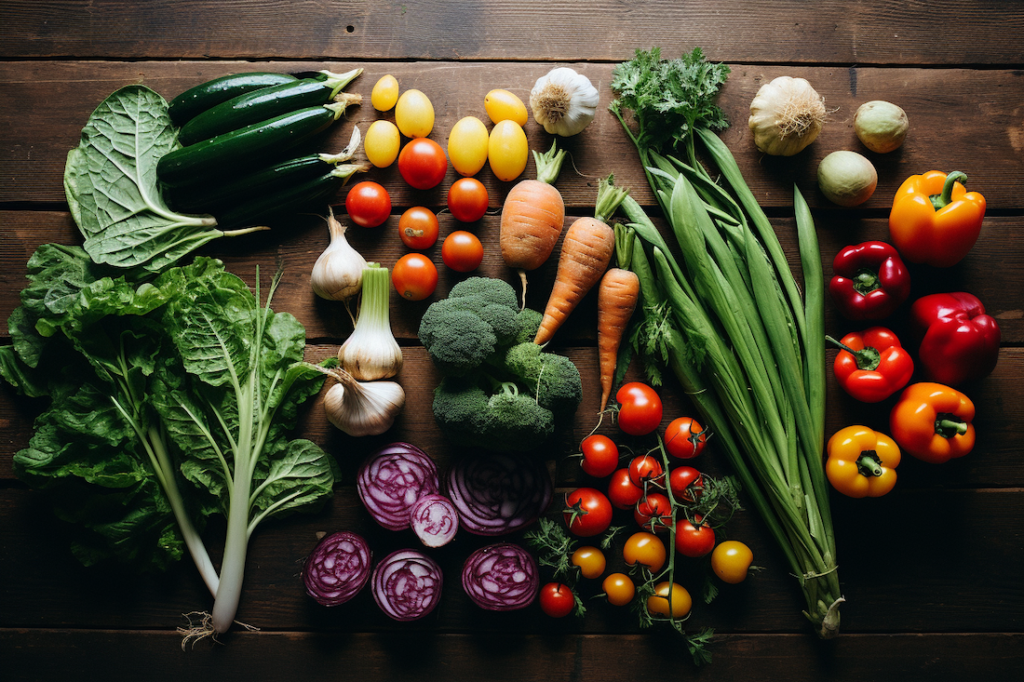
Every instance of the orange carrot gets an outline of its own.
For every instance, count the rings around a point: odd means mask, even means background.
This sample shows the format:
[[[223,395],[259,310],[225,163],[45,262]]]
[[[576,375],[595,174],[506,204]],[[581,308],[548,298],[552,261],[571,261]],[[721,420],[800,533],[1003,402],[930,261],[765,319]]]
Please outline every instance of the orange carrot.
[[[604,412],[611,393],[619,349],[626,329],[638,300],[640,289],[639,277],[633,272],[613,267],[607,271],[601,280],[598,291],[598,301],[597,322],[600,380],[602,391],[600,411]]]
[[[562,232],[564,220],[564,202],[558,190],[552,185],[560,170],[565,154],[553,144],[551,150],[543,155],[533,152],[538,174],[538,180],[525,180],[517,184],[507,195],[503,207],[500,225],[500,245],[503,258],[507,266],[518,270],[523,286],[523,304],[525,308],[526,282],[526,271],[537,269],[549,258]]]
[[[539,328],[534,342],[541,345],[547,343],[589,290],[598,283],[610,264],[615,246],[615,232],[606,222],[627,194],[626,190],[612,186],[612,175],[599,183],[594,219],[587,217],[577,219],[568,230],[563,242],[554,284]]]

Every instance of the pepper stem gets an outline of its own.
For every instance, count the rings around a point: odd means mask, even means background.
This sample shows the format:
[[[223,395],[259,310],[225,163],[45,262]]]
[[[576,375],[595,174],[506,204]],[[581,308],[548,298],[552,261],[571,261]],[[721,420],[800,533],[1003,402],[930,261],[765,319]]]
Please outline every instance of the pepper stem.
[[[881,354],[876,348],[868,346],[861,350],[855,350],[837,340],[830,336],[826,335],[825,339],[843,350],[853,355],[858,369],[868,371],[872,371],[876,370],[880,363]]]
[[[865,477],[877,477],[882,475],[883,471],[880,458],[874,450],[862,451],[856,463],[860,474]]]
[[[958,435],[964,435],[967,430],[967,422],[962,420],[951,414],[938,414],[935,424],[935,432],[939,435],[945,438],[952,438]]]
[[[947,175],[941,195],[932,195],[930,199],[936,211],[949,204],[952,200],[952,192],[956,182],[961,182],[959,183],[965,186],[968,178],[966,174],[961,171],[953,171]]]
[[[860,294],[865,295],[880,288],[880,278],[876,272],[866,269],[861,269],[856,273],[852,279],[853,283],[853,288]]]

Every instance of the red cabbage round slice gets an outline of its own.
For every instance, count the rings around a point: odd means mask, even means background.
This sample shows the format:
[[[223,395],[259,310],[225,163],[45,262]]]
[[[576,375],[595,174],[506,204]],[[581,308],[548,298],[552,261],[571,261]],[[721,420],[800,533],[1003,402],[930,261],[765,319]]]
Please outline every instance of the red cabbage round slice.
[[[372,517],[382,526],[390,530],[402,530],[409,527],[409,509],[421,496],[438,493],[439,489],[439,480],[436,466],[431,458],[422,450],[408,443],[392,443],[370,455],[360,468],[357,480],[357,492]]]
[[[462,459],[447,472],[445,483],[449,497],[458,509],[461,527],[471,533],[486,536],[496,536],[513,532],[535,521],[549,505],[552,495],[552,482],[543,461],[537,459],[510,453],[484,453]]]
[[[305,561],[301,574],[307,593],[319,603],[325,606],[337,606],[350,600],[363,588],[370,576],[372,554],[367,542],[360,536],[352,532],[342,531],[323,537]]]
[[[416,550],[400,550],[391,554],[381,561],[374,570],[372,580],[372,590],[374,598],[380,608],[390,617],[399,621],[410,621],[424,617],[434,609],[440,601],[442,585],[442,573],[439,565],[431,558]]]
[[[462,573],[462,586],[472,601],[485,610],[506,611],[524,608],[532,603],[538,592],[539,580],[537,563],[531,554],[519,545],[508,543],[498,543],[481,548],[469,556],[464,565]]]
[[[453,539],[459,527],[459,519],[457,509],[449,499],[439,494],[424,495],[416,501],[410,509],[410,523],[414,532],[425,546],[433,548],[441,547]]]

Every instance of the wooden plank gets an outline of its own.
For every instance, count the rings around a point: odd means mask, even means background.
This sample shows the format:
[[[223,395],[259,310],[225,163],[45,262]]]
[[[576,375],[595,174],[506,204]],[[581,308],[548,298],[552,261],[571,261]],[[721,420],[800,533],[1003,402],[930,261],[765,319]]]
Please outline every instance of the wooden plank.
[[[254,286],[257,265],[267,285],[278,264],[285,266],[283,282],[275,297],[275,308],[293,313],[305,325],[309,340],[340,342],[351,332],[351,323],[341,305],[319,299],[309,290],[308,279],[316,260],[329,241],[322,219],[300,217],[270,232],[216,241],[198,253],[224,259],[228,268]],[[1019,294],[1024,288],[1024,233],[1021,229],[1022,218],[989,217],[975,249],[957,267],[946,269],[910,265],[913,287],[911,300],[884,323],[900,328],[911,301],[930,292],[967,291],[978,296],[1001,325],[1003,343],[1016,344],[1024,343],[1024,313]],[[0,211],[4,237],[0,242],[0,339],[8,336],[6,320],[19,301],[18,294],[25,285],[25,264],[37,247],[44,243],[78,244],[82,241],[68,213],[45,211]],[[826,211],[818,211],[816,217],[825,277],[831,277],[833,256],[844,246],[869,240],[889,240],[886,219],[863,219],[850,216],[834,217]],[[391,317],[394,334],[401,340],[415,340],[421,315],[430,302],[444,297],[453,285],[465,277],[443,266],[439,244],[425,252],[437,265],[440,277],[437,293],[421,303],[391,298]],[[350,243],[368,260],[390,268],[408,251],[397,237],[397,213],[378,229],[366,230],[353,226],[346,235]],[[472,229],[486,247],[483,265],[473,274],[505,279],[519,291],[519,277],[502,263],[498,246],[499,218],[487,215]],[[592,295],[582,303],[559,332],[560,343],[578,345],[595,343],[596,300]],[[554,280],[560,243],[546,265],[530,274],[527,305],[542,311]],[[795,274],[800,271],[794,220],[776,217],[772,221]],[[841,318],[829,299],[826,304],[826,330],[839,336],[859,326]],[[453,230],[466,228],[446,212],[439,216],[441,240]]]
[[[669,55],[704,45],[720,60],[879,64],[1021,64],[1024,58],[1017,36],[1024,28],[1022,16],[996,0],[973,1],[967,9],[952,0],[902,6],[880,3],[847,4],[839,0],[817,3],[813,12],[796,0],[774,3],[770,11],[753,0],[737,2],[655,2],[622,4],[606,0],[565,2],[553,7],[539,0],[523,0],[513,8],[495,0],[466,6],[435,0],[408,3],[388,2],[305,3],[295,12],[291,3],[279,1],[193,2],[185,9],[171,1],[146,2],[144,8],[126,0],[62,2],[5,1],[0,22],[6,29],[0,41],[0,54],[7,58],[59,57],[133,59],[156,58],[261,58],[468,59],[622,60],[639,47],[662,46]],[[939,41],[924,14],[933,17],[961,17],[956,31],[943,32]]]
[[[994,374],[964,389],[977,406],[976,426],[979,438],[974,453],[941,466],[929,465],[907,456],[900,467],[900,489],[1024,486],[1024,464],[1021,460],[1018,433],[1024,414],[1024,402],[1019,398],[1024,379],[1024,349],[1006,347]],[[405,365],[398,378],[407,393],[407,404],[393,427],[382,436],[357,439],[350,438],[328,423],[319,400],[309,404],[299,425],[300,432],[336,456],[342,468],[344,485],[352,485],[359,463],[373,450],[392,441],[413,442],[431,454],[444,467],[462,453],[447,441],[435,425],[431,409],[433,390],[441,379],[422,347],[408,347],[403,350]],[[539,454],[558,463],[556,480],[565,486],[585,479],[575,463],[563,458],[578,451],[578,443],[596,427],[600,391],[595,348],[557,347],[552,350],[568,355],[578,366],[583,382],[583,400],[570,430],[557,433]],[[0,446],[0,481],[13,479],[12,456],[28,444],[36,411],[42,407],[38,401],[25,401],[5,385],[0,392],[0,422],[4,433]],[[842,392],[829,371],[825,433],[829,435],[849,424],[859,423],[889,433],[888,414],[897,397],[874,405],[859,403]],[[696,413],[675,380],[670,376],[665,387],[659,390],[665,405],[664,426],[677,416]],[[334,354],[337,346],[309,346],[307,358],[316,362]],[[714,442],[710,443],[710,456],[698,465],[717,474],[725,469],[714,453]],[[600,431],[618,440],[623,437],[607,419]],[[641,378],[635,364],[629,378]]]
[[[865,151],[877,165],[880,180],[874,196],[862,208],[886,211],[897,188],[907,176],[936,168],[948,171],[958,167],[970,176],[970,186],[984,194],[991,210],[1024,209],[1024,123],[1018,107],[1024,98],[1024,79],[1016,72],[1001,70],[736,66],[720,100],[733,126],[723,135],[754,194],[765,207],[791,207],[793,182],[797,182],[812,206],[826,207],[831,217],[850,214],[829,204],[816,188],[816,167],[825,155],[840,148]],[[200,81],[235,71],[272,68],[287,71],[353,68],[354,62],[283,62],[255,65],[250,62],[12,62],[0,63],[0,159],[6,171],[0,178],[0,202],[64,202],[62,175],[67,151],[78,143],[80,131],[92,110],[118,86],[141,81],[170,98]],[[448,132],[458,119],[471,114],[485,119],[482,103],[485,94],[494,87],[507,87],[526,99],[534,81],[551,67],[541,63],[363,63],[366,73],[349,88],[367,97],[377,77],[391,71],[405,88],[418,87],[433,99],[436,115],[433,138],[445,145]],[[616,119],[603,106],[612,99],[609,87],[613,67],[609,64],[588,64],[578,68],[598,86],[603,103],[595,122],[582,134],[561,142],[572,155],[574,168],[566,165],[558,184],[568,207],[592,211],[598,178],[614,173],[618,184],[631,188],[636,199],[646,205],[655,203],[634,151]],[[834,112],[817,142],[794,158],[763,157],[755,148],[746,125],[750,100],[763,83],[781,74],[809,78]],[[890,100],[906,108],[912,127],[904,147],[891,155],[874,155],[861,147],[853,131],[852,118],[860,103],[876,99]],[[443,206],[449,184],[457,177],[451,168],[445,183],[431,191],[416,191],[406,187],[395,166],[367,174],[389,188],[395,207],[414,205]],[[350,111],[347,123],[336,125],[323,141],[326,149],[341,149],[347,142],[352,122],[365,129],[378,116],[368,104]],[[512,184],[496,181],[488,168],[478,174],[491,194],[491,207],[498,207]],[[531,118],[526,128],[532,149],[548,150],[552,141]],[[532,160],[524,177],[533,177]]]
[[[1024,588],[1012,568],[1024,560],[1024,494],[1019,490],[898,490],[885,498],[866,501],[835,499],[833,505],[842,591],[848,602],[842,606],[843,630],[851,632],[1020,632],[1024,623]],[[140,575],[120,566],[85,570],[68,554],[68,531],[53,519],[42,496],[23,490],[3,488],[0,492],[0,574],[12,577],[0,583],[0,627],[172,628],[183,624],[182,613],[211,608],[211,599],[187,559],[164,575]],[[339,489],[323,513],[294,516],[260,526],[250,542],[245,583],[237,619],[260,628],[350,632],[389,631],[395,626],[377,607],[367,589],[342,607],[320,608],[306,595],[298,575],[303,558],[316,543],[316,532],[354,531],[366,537],[376,557],[419,544],[410,531],[386,532],[371,520],[351,486]],[[764,526],[752,512],[740,512],[729,523],[728,537],[748,543],[761,570],[739,586],[722,585],[722,594],[709,606],[700,601],[705,562],[679,558],[676,579],[697,597],[689,627],[711,626],[722,632],[792,632],[810,636],[798,587]],[[544,620],[536,603],[518,612],[486,613],[470,603],[458,582],[462,564],[471,551],[497,540],[460,533],[451,544],[428,552],[441,566],[446,578],[441,605],[428,618],[405,626],[409,632],[640,633],[635,617],[626,610],[590,597],[601,591],[597,581],[584,581],[580,589],[589,609],[583,622]],[[224,523],[216,522],[205,533],[215,563],[220,561]],[[618,549],[608,551],[608,572],[625,570]],[[628,512],[617,512],[613,522],[635,527]],[[60,600],[39,599],[58,585]],[[620,549],[626,534],[612,546]]]
[[[712,675],[718,680],[784,679],[794,682],[828,679],[837,681],[927,679],[936,682],[972,679],[999,680],[1012,679],[1012,670],[1021,668],[1023,636],[1018,633],[927,635],[845,635],[825,645],[806,635],[765,634],[721,635],[714,640],[712,665],[704,670],[694,668],[678,639],[632,635],[606,636],[576,635],[462,635],[399,632],[345,635],[334,632],[264,632],[233,635],[224,647],[203,644],[182,652],[174,632],[143,632],[124,630],[64,630],[0,629],[0,653],[4,654],[5,670],[16,679],[66,680],[69,659],[80,669],[102,670],[108,682],[135,681],[143,669],[148,680],[174,682],[187,675],[207,679],[321,679],[345,670],[346,678],[393,682],[433,679],[550,682],[585,680],[600,682],[634,679],[638,670],[661,679],[696,679]]]

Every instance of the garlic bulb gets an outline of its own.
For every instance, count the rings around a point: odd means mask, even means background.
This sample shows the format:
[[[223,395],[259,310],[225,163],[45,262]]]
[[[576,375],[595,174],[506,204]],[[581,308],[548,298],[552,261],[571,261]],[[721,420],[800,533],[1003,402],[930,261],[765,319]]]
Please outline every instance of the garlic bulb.
[[[822,99],[806,79],[783,76],[775,79],[761,87],[750,105],[749,127],[753,131],[755,144],[760,151],[774,156],[791,156],[799,152],[814,141],[820,132],[828,114]]]
[[[402,351],[391,332],[389,314],[389,298],[391,283],[388,268],[382,268],[376,263],[369,263],[363,272],[361,301],[355,327],[352,333],[339,349],[338,358],[343,369],[361,382],[392,377],[400,371],[403,363]]]
[[[594,119],[599,99],[598,91],[587,77],[567,67],[559,67],[537,80],[530,94],[530,105],[536,121],[549,133],[564,136],[571,136],[580,132]]]
[[[405,404],[405,393],[401,385],[392,381],[380,381],[361,383],[345,371],[338,369],[324,371],[338,381],[327,392],[324,399],[324,405],[327,418],[336,427],[351,436],[356,437],[380,435],[390,428]]]
[[[358,293],[361,285],[363,271],[366,267],[366,261],[348,242],[345,236],[346,228],[333,214],[333,208],[329,207],[328,225],[331,239],[330,243],[314,264],[310,278],[310,285],[315,294],[325,299],[346,302]]]

